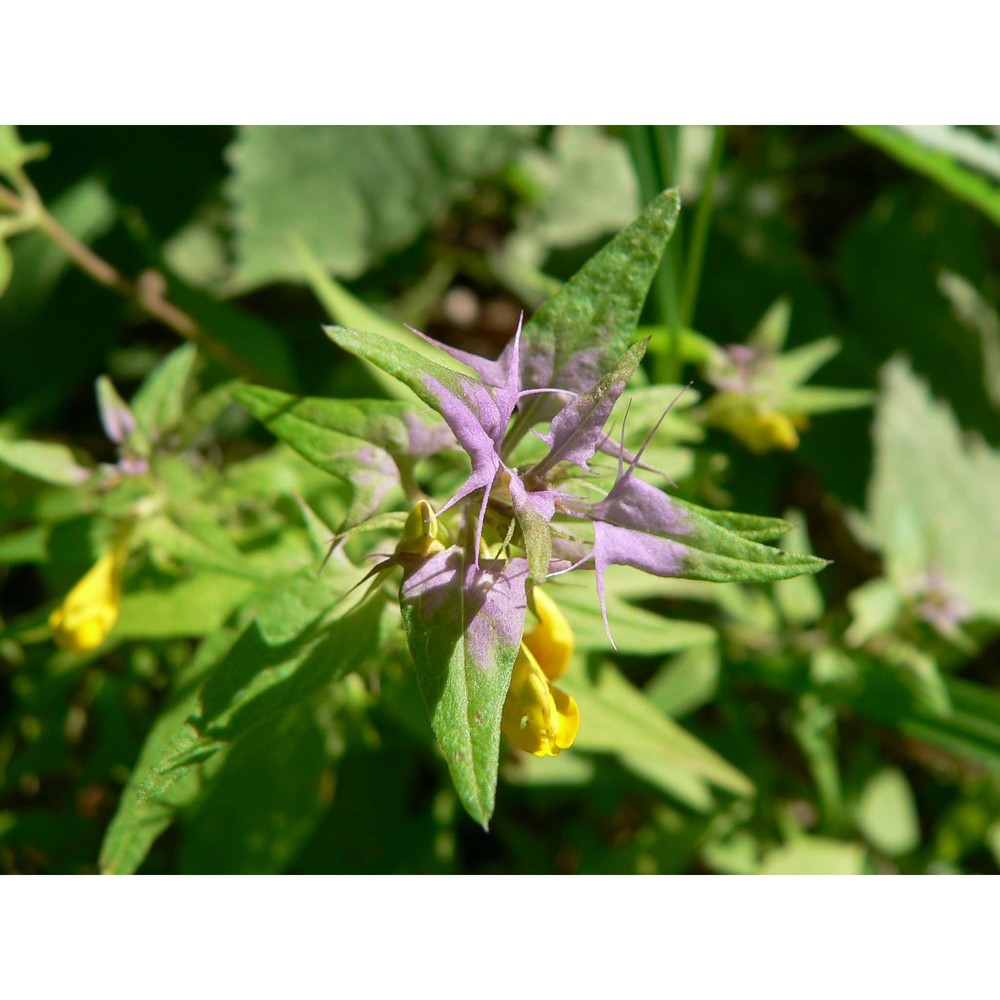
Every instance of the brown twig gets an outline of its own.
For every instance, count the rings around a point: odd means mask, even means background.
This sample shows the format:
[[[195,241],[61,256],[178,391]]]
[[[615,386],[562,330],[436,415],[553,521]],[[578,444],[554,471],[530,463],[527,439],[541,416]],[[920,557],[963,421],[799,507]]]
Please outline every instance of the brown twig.
[[[209,334],[190,316],[168,300],[166,278],[159,272],[151,269],[142,272],[137,280],[133,282],[62,226],[48,211],[33,189],[29,187],[24,198],[0,183],[0,206],[18,214],[28,212],[34,216],[36,227],[67,255],[72,262],[97,283],[114,291],[172,330],[184,339],[192,342],[235,373],[254,381],[269,382],[268,378],[251,364]]]

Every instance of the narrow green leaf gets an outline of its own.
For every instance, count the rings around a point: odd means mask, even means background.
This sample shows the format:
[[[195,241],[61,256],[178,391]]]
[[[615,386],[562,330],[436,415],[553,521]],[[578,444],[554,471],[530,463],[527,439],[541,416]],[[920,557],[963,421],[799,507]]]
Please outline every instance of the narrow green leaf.
[[[167,800],[138,796],[138,789],[177,737],[195,706],[199,682],[234,641],[234,633],[221,629],[208,638],[183,673],[166,708],[158,717],[147,737],[139,757],[124,788],[115,814],[107,830],[100,852],[99,863],[101,871],[106,874],[131,874],[138,870],[156,839],[170,826],[177,805],[189,800],[196,787],[190,782],[188,788],[178,788]]]
[[[820,339],[775,356],[772,362],[776,376],[785,386],[793,386],[807,381],[816,371],[839,353],[841,345],[837,338],[832,336]]]
[[[607,591],[607,610],[618,651],[624,654],[647,655],[663,654],[697,646],[711,645],[717,641],[717,632],[707,624],[664,617],[641,608],[619,597],[612,582]],[[592,577],[584,573],[575,573],[554,581],[547,586],[547,590],[564,613],[571,626],[576,648],[581,651],[610,651],[611,647],[596,596]]]
[[[315,437],[317,429],[366,441],[383,449],[397,459],[436,452],[453,438],[449,429],[433,411],[421,406],[397,401],[356,399],[348,400],[314,397],[298,397],[260,386],[243,386],[234,390],[233,397],[270,428],[275,434],[309,458],[297,444],[300,438],[311,453],[316,450]],[[332,453],[336,447],[328,447]]]
[[[655,776],[658,784],[694,808],[707,810],[713,802],[705,787],[706,782],[739,796],[754,795],[754,786],[747,777],[661,712],[637,689],[608,664],[601,669],[596,681],[591,683],[582,672],[571,672],[559,682],[579,703],[582,725],[573,750],[614,753],[625,766],[645,777]]]
[[[371,363],[409,387],[424,403],[436,410],[440,405],[436,395],[427,387],[426,378],[432,378],[457,394],[464,376],[446,366],[419,354],[411,348],[373,333],[364,333],[338,326],[328,326],[323,328],[329,338],[345,350]]]
[[[761,543],[777,540],[792,530],[793,526],[790,522],[777,518],[706,508],[674,496],[674,501],[684,508],[715,524],[748,540]]]
[[[197,348],[192,344],[185,344],[172,351],[149,375],[132,398],[131,408],[139,424],[151,439],[156,440],[179,423],[184,416],[193,374],[198,358]]]
[[[22,473],[51,484],[69,486],[78,486],[90,477],[91,471],[78,464],[69,448],[63,445],[48,442],[28,441],[11,441],[0,438],[0,462]]]
[[[959,198],[974,206],[996,224],[1000,225],[1000,187],[957,163],[947,154],[938,150],[926,148],[910,137],[895,129],[885,126],[851,126],[853,133],[876,146],[909,168],[929,178]]]

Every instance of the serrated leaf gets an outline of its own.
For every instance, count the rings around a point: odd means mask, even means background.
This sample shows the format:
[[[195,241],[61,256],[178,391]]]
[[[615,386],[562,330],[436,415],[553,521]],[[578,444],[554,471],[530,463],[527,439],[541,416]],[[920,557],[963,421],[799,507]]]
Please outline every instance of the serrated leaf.
[[[528,567],[525,559],[515,559],[502,566],[484,562],[480,567],[466,565],[463,551],[454,546],[432,556],[405,577],[400,593],[403,626],[433,730],[463,805],[475,821],[487,828],[494,807],[498,764],[501,715],[524,628]]]
[[[496,172],[535,130],[521,127],[466,126],[449,128],[408,126],[382,127],[244,127],[230,151],[233,173],[229,191],[235,207],[238,280],[244,288],[280,280],[300,281],[304,270],[290,240],[294,234],[308,244],[326,270],[346,278],[359,276],[376,260],[407,245],[478,177]]]
[[[91,471],[77,463],[70,449],[63,445],[48,442],[28,441],[11,441],[0,438],[0,463],[32,477],[54,485],[78,486],[91,477]]]
[[[681,208],[678,192],[674,188],[659,195],[638,218],[585,264],[526,324],[522,335],[522,380],[525,387],[560,387],[583,393],[597,383],[629,346],[651,283]],[[539,395],[524,407],[525,418],[541,419],[541,414],[554,412],[552,401],[544,402]]]
[[[977,437],[964,435],[948,406],[934,401],[925,383],[914,376],[905,361],[896,358],[883,368],[883,388],[874,425],[875,450],[874,467],[868,490],[868,515],[878,544],[885,556],[887,574],[902,594],[912,593],[931,570],[940,575],[972,612],[1000,621],[1000,576],[984,553],[992,551],[1000,534],[1000,454]]]
[[[402,403],[380,400],[344,400],[296,397],[257,386],[248,386],[234,390],[234,397],[264,423],[271,431],[315,466],[349,484],[352,491],[352,505],[338,531],[345,532],[371,517],[391,490],[400,484],[400,468],[410,471],[415,461],[454,442],[452,432],[432,412]]]

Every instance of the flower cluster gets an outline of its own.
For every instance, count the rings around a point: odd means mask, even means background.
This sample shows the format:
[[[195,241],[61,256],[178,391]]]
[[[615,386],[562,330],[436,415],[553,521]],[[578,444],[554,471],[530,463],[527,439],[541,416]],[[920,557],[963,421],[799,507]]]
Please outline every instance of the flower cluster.
[[[631,567],[657,576],[720,580],[775,580],[821,568],[822,560],[789,554],[760,543],[786,531],[784,522],[705,510],[670,496],[655,483],[642,457],[663,416],[634,455],[605,430],[613,409],[642,359],[646,342],[634,343],[615,358],[582,351],[557,369],[547,345],[526,336],[520,325],[497,360],[478,357],[442,344],[435,345],[473,372],[474,376],[430,360],[394,342],[340,328],[327,331],[336,342],[400,379],[440,416],[471,465],[465,479],[436,508],[424,498],[411,511],[395,554],[374,570],[403,566],[400,600],[407,637],[436,734],[459,788],[468,757],[490,756],[488,735],[495,725],[515,747],[540,757],[556,755],[573,744],[581,723],[577,702],[553,684],[568,669],[573,649],[572,632],[544,583],[569,572],[593,570],[602,617],[612,646],[605,578],[611,566]],[[598,454],[609,456],[617,471],[607,480],[594,462]],[[488,794],[469,808],[476,815],[488,813]],[[483,789],[469,785],[468,799],[481,795]]]

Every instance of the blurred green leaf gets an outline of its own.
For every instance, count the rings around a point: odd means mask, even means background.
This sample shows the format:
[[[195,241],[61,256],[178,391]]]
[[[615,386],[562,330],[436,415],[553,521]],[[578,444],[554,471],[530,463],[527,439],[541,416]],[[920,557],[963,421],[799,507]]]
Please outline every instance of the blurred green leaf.
[[[759,869],[759,874],[766,875],[858,875],[863,873],[865,861],[865,850],[858,844],[810,836],[797,837],[789,843],[768,853]]]
[[[876,447],[874,468],[868,491],[868,513],[874,538],[886,558],[886,572],[901,594],[915,594],[932,587],[935,577],[974,613],[1000,620],[1000,577],[982,553],[990,551],[1000,532],[1000,506],[994,500],[1000,493],[1000,455],[978,438],[964,435],[948,407],[934,400],[925,384],[912,374],[906,362],[897,358],[883,369],[883,392],[876,414],[874,433]]]
[[[667,618],[641,608],[619,597],[612,584],[607,591],[608,617],[618,649],[622,653],[648,655],[671,652],[690,647],[714,644],[718,634],[707,624]],[[562,577],[550,584],[547,589],[565,615],[572,629],[577,650],[610,652],[611,646],[605,628],[593,578],[585,573],[569,577]]]
[[[910,786],[904,774],[896,768],[884,768],[872,776],[867,782],[857,805],[857,821],[859,829],[875,848],[891,856],[905,854],[917,847],[920,841],[920,829],[913,796]]]
[[[149,375],[132,398],[131,407],[136,418],[148,437],[156,441],[179,423],[184,415],[194,369],[198,359],[198,352],[193,344],[185,344],[171,352]]]
[[[33,441],[11,441],[0,438],[0,462],[29,476],[55,485],[78,486],[91,477],[91,471],[77,463],[68,447],[56,443]]]
[[[311,248],[324,268],[342,277],[356,277],[389,252],[404,247],[442,214],[453,200],[471,190],[473,180],[497,172],[534,130],[522,127],[463,126],[459,127],[244,127],[230,151],[233,173],[229,191],[235,210],[238,280],[244,288],[281,280],[302,281],[304,268],[291,243],[297,236]]]
[[[39,142],[26,144],[21,140],[16,127],[11,125],[0,125],[0,174],[5,174],[9,177],[16,176],[21,169],[27,162],[44,157],[49,153],[48,144]]]
[[[7,244],[0,233],[0,297],[2,297],[8,286],[13,272],[13,257]]]
[[[886,126],[853,126],[852,131],[861,138],[873,144],[906,166],[936,182],[958,198],[974,206],[993,222],[1000,225],[1000,187],[955,160],[956,153],[966,162],[974,162],[979,169],[987,168],[994,179],[1000,179],[997,167],[1000,156],[1000,147],[995,143],[989,145],[972,133],[952,127],[942,127],[950,132],[906,134],[903,129]]]
[[[574,671],[560,680],[560,685],[578,701],[582,724],[573,750],[615,754],[623,765],[698,811],[710,808],[713,800],[707,785],[714,785],[735,795],[746,796],[754,794],[754,786],[747,777],[657,709],[643,694],[627,681],[608,663],[601,668],[595,683]]]
[[[136,639],[153,640],[188,636],[198,637],[212,633],[219,628],[256,587],[252,580],[226,573],[206,571],[178,577],[147,570],[130,576],[123,596],[119,618],[115,626],[115,635],[119,640]]]

